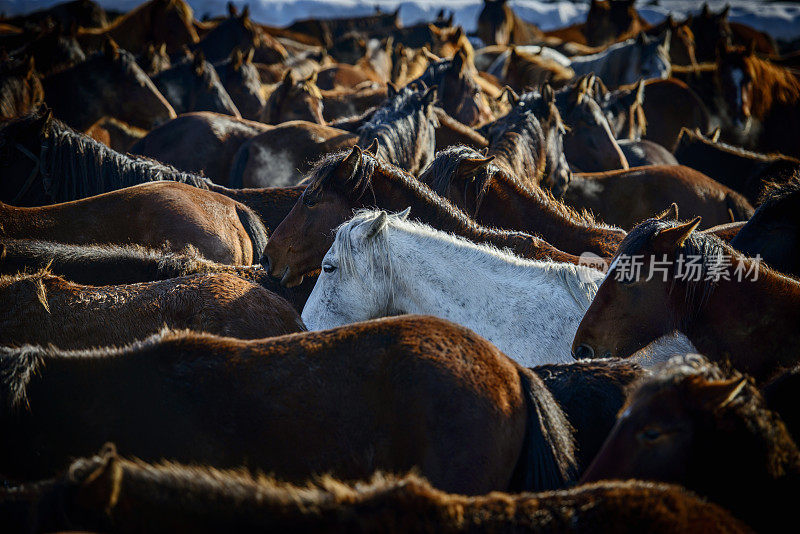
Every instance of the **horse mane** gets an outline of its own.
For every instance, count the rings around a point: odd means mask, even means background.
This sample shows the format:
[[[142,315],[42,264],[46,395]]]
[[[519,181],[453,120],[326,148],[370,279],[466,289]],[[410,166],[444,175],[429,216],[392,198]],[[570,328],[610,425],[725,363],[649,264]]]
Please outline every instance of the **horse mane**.
[[[767,209],[774,206],[781,201],[800,194],[800,171],[798,171],[792,179],[785,182],[767,182],[763,191],[759,199],[759,210],[763,209]]]
[[[504,117],[496,121],[494,127],[489,130],[490,153],[500,156],[513,167],[514,162],[524,162],[523,166],[527,169],[533,169],[535,175],[530,178],[537,183],[541,182],[545,174],[547,163],[546,155],[543,151],[543,144],[546,140],[544,129],[541,122],[534,112],[529,102],[522,100]],[[537,147],[540,151],[539,157],[533,152]],[[509,169],[513,177],[514,172]],[[526,178],[514,176],[518,179]]]
[[[689,141],[706,145],[730,154],[755,160],[766,163],[782,160],[786,160],[796,162],[800,166],[800,160],[780,153],[764,153],[752,151],[736,145],[732,145],[719,140],[714,141],[683,126],[679,137],[678,146],[680,146],[681,138],[687,138]]]
[[[420,114],[425,111],[423,100],[425,92],[414,90],[407,87],[400,90],[397,95],[389,99],[370,116],[357,130],[359,136],[358,145],[365,148],[375,139],[380,139],[379,153],[385,154],[388,160],[402,167],[407,168],[414,163],[418,142],[417,136],[426,125],[430,131],[429,142],[433,143],[433,129],[437,124],[436,116],[432,113],[429,118]]]
[[[33,108],[44,101],[44,90],[40,79],[35,70],[32,76],[28,77],[29,63],[23,60],[16,61],[12,60],[0,62],[0,121],[14,117],[22,110],[18,110],[19,97],[25,95],[30,91],[30,104]]]
[[[355,251],[365,251],[368,258],[368,268],[370,272],[383,271],[387,276],[390,290],[388,312],[394,312],[393,301],[393,273],[397,271],[393,264],[388,241],[388,231],[392,228],[418,235],[430,237],[436,240],[439,253],[444,254],[449,250],[468,250],[472,256],[469,265],[479,265],[490,257],[529,273],[531,268],[537,268],[539,273],[550,277],[564,285],[578,304],[587,310],[600,284],[583,276],[584,272],[590,268],[569,263],[525,259],[491,245],[474,242],[466,238],[438,230],[421,222],[406,220],[398,214],[388,214],[387,221],[368,241],[355,240],[355,231],[364,225],[368,225],[387,212],[380,210],[361,209],[357,211],[353,217],[338,227],[333,247],[344,273],[357,273],[354,264]]]
[[[208,189],[212,182],[206,178],[181,171],[170,166],[145,158],[135,158],[115,151],[89,137],[76,132],[58,120],[52,120],[41,139],[40,168],[44,190],[54,202],[63,202],[96,195],[105,192],[152,181],[174,181],[189,184],[202,189]],[[41,120],[42,112],[35,112],[0,127],[0,133],[10,125]]]
[[[753,96],[751,100],[751,112],[756,118],[763,119],[775,104],[787,107],[796,107],[800,98],[800,81],[789,69],[773,64],[767,60],[761,59],[753,55],[745,55],[744,61],[753,82],[752,86]]]

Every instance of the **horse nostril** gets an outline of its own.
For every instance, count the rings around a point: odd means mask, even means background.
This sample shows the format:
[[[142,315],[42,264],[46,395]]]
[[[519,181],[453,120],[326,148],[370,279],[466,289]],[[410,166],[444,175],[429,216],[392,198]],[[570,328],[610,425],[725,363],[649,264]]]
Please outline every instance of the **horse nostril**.
[[[589,346],[585,344],[580,344],[575,351],[575,357],[578,359],[588,359],[594,357],[594,350]]]

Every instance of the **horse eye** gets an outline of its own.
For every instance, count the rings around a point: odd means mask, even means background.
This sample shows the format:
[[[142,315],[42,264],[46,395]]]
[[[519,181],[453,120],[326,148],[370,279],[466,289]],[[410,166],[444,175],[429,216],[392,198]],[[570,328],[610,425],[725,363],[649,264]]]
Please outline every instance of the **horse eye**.
[[[307,207],[312,207],[316,205],[318,200],[318,199],[313,197],[309,197],[305,195],[303,195],[303,204]]]
[[[651,443],[655,441],[661,437],[662,433],[658,429],[652,428],[648,428],[638,433],[637,437],[641,441],[647,443]]]
[[[328,263],[324,264],[323,264],[322,268],[324,272],[329,273],[331,273],[335,271],[337,267]]]

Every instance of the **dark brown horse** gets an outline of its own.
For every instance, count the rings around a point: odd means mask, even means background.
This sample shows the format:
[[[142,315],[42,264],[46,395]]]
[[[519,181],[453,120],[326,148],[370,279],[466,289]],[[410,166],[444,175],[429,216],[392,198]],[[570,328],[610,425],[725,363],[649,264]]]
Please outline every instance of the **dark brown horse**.
[[[195,248],[206,258],[220,262],[240,265],[258,262],[266,242],[266,230],[256,214],[243,205],[223,195],[181,183],[164,181],[147,183],[75,201],[36,208],[19,208],[0,203],[0,225],[4,236],[15,238],[29,238],[77,244],[101,243],[114,244],[136,244],[156,249],[161,248],[178,251],[190,246]]]
[[[0,121],[11,119],[22,116],[38,108],[44,99],[44,91],[33,60],[26,61],[17,61],[9,60],[0,62]]]
[[[171,67],[171,60],[166,51],[166,45],[162,43],[158,46],[149,44],[143,53],[136,59],[139,65],[148,76],[152,76]]]
[[[375,87],[371,86],[354,90],[344,90],[340,89],[322,92],[323,114],[324,119],[331,122],[361,114],[383,103],[387,96],[387,87],[383,86]]]
[[[272,234],[268,243],[264,260],[270,273],[289,287],[299,284],[305,275],[318,269],[324,255],[332,244],[336,227],[351,218],[354,208],[373,207],[399,212],[409,206],[415,218],[438,229],[461,235],[476,242],[511,248],[518,255],[534,259],[550,258],[557,261],[578,262],[577,257],[564,253],[541,239],[523,233],[488,229],[477,224],[466,215],[412,176],[360,149],[357,145],[350,153],[342,152],[326,158],[310,174],[307,188],[285,219]]]
[[[127,347],[74,354],[31,347],[1,352],[0,420],[18,439],[0,441],[0,472],[10,479],[31,479],[65,467],[71,457],[84,455],[110,439],[142,460],[169,459],[224,468],[246,466],[297,483],[324,472],[347,479],[366,478],[378,469],[401,473],[415,468],[437,488],[467,494],[480,494],[495,490],[552,490],[570,483],[575,473],[574,448],[567,420],[539,378],[502,354],[495,346],[467,329],[441,319],[413,315],[364,322],[322,332],[312,332],[252,341],[189,333],[164,333]],[[336,439],[314,439],[321,432]]]
[[[660,36],[666,29],[670,29],[669,53],[671,65],[696,65],[697,61],[695,53],[695,41],[694,34],[690,26],[692,18],[688,17],[681,22],[676,22],[673,18],[671,13],[662,22],[647,29],[645,33],[651,36]]]
[[[186,57],[169,68],[153,76],[152,80],[155,85],[168,101],[177,114],[181,114],[194,111],[208,111],[241,117],[240,113],[221,81],[213,65],[205,59],[202,52],[198,51]]]
[[[635,0],[591,0],[590,6],[585,23],[582,28],[586,44],[591,47],[605,46],[616,42],[623,41],[638,34],[642,31],[647,29],[651,26],[643,20],[634,7]]]
[[[86,61],[46,77],[43,82],[46,103],[59,118],[77,130],[84,131],[104,116],[112,116],[132,125],[147,129],[175,117],[175,111],[146,74],[141,70],[132,54],[119,48],[114,41],[106,41],[101,51],[89,56]]]
[[[4,311],[0,315],[0,344],[7,346],[38,345],[52,345],[64,349],[77,349],[101,346],[119,346],[135,342],[159,331],[163,328],[188,329],[244,339],[257,339],[287,334],[305,330],[297,311],[285,300],[253,283],[227,273],[197,275],[154,282],[97,287],[76,284],[45,272],[34,275],[0,276],[0,299]]]
[[[233,7],[228,17],[219,23],[210,31],[195,45],[190,47],[196,51],[201,51],[207,59],[213,63],[222,61],[229,57],[237,47],[242,50],[254,49],[254,61],[264,64],[271,64],[284,61],[288,56],[287,52],[283,45],[252,22],[249,16],[249,6],[246,6],[239,15]]]
[[[44,271],[79,284],[95,286],[134,284],[164,280],[198,274],[231,274],[254,283],[286,299],[300,314],[316,280],[315,276],[310,278],[310,282],[294,288],[286,288],[270,277],[261,265],[235,266],[221,264],[205,259],[194,250],[180,253],[148,249],[137,246],[93,245],[75,245],[27,239],[15,239],[0,237],[0,273],[7,275]]]
[[[130,148],[130,153],[142,155],[175,167],[184,172],[198,174],[208,177],[219,185],[228,186],[231,169],[235,154],[244,142],[270,129],[267,125],[230,116],[207,112],[187,113],[154,129]]]
[[[267,98],[259,118],[261,122],[272,125],[295,120],[301,120],[323,125],[327,122],[323,116],[323,96],[315,82],[317,75],[315,71],[306,79],[296,79],[293,70],[289,69],[282,80],[272,91]]]
[[[494,156],[486,158],[480,153],[467,147],[454,147],[439,153],[431,164],[420,177],[420,181],[427,184],[436,192],[467,213],[482,225],[526,232],[532,235],[538,235],[559,249],[577,256],[589,251],[602,257],[611,258],[625,235],[624,231],[597,224],[590,216],[576,212],[564,205],[538,186],[524,187],[501,167],[493,163]]]
[[[376,34],[381,35],[399,28],[399,8],[393,12],[384,13],[379,10],[374,14],[358,17],[336,18],[319,19],[317,18],[298,20],[286,28],[289,32],[304,34],[313,38],[316,43],[327,48],[331,48],[338,37],[355,31],[364,34]]]
[[[642,106],[648,127],[642,138],[656,142],[670,150],[674,150],[682,128],[698,129],[702,132],[708,132],[711,128],[711,117],[707,108],[701,99],[689,86],[677,79],[672,78],[665,80],[650,80],[645,83]]]
[[[522,20],[504,0],[484,0],[483,7],[478,17],[476,35],[482,40],[485,45],[508,45],[512,44],[521,45],[540,44],[544,36],[543,32],[534,24]]]
[[[735,249],[751,257],[758,256],[769,265],[781,272],[800,278],[800,229],[797,224],[797,211],[800,207],[800,181],[796,174],[794,180],[781,184],[775,184],[767,188],[760,199],[762,203],[747,223],[730,242]]]
[[[679,163],[700,171],[712,178],[744,195],[752,205],[756,206],[768,183],[784,183],[792,179],[800,169],[800,160],[776,154],[762,154],[748,151],[741,148],[715,141],[700,134],[683,128],[674,153]]]
[[[244,52],[237,47],[226,60],[215,64],[214,67],[220,80],[231,99],[243,118],[253,120],[259,120],[265,104],[265,99],[262,93],[262,86],[258,72],[252,61],[254,52],[252,48]]]
[[[82,134],[77,133],[53,118],[51,112],[36,112],[0,125],[0,166],[3,176],[0,186],[0,201],[20,206],[35,206],[78,199],[146,182],[166,180],[190,183],[196,187],[208,189],[212,183],[203,177],[181,172],[171,167],[149,160],[132,158],[118,153]]]
[[[758,532],[780,531],[794,515],[794,499],[800,478],[800,453],[779,416],[767,408],[761,394],[748,378],[736,372],[725,372],[695,356],[676,358],[658,375],[642,383],[631,395],[607,442],[584,477],[585,481],[614,478],[637,478],[677,483],[730,510]],[[735,465],[736,477],[728,476]]]
[[[719,53],[717,73],[718,79],[727,108],[735,126],[744,132],[751,141],[750,147],[763,152],[780,152],[789,156],[800,157],[800,85],[800,81],[791,70],[778,66],[756,56],[752,48],[748,50],[741,47],[720,49]]]
[[[796,364],[798,337],[793,326],[800,315],[800,283],[746,257],[713,236],[692,231],[701,223],[699,217],[687,223],[678,223],[657,218],[647,220],[631,231],[619,248],[617,258],[580,325],[573,343],[573,350],[578,357],[610,355],[625,358],[652,340],[676,329],[684,333],[699,351],[715,361],[729,361],[735,367],[763,382],[780,367]],[[642,274],[638,276],[634,255]]]
[[[134,53],[142,53],[150,43],[165,43],[169,54],[181,53],[183,47],[198,42],[198,36],[192,22],[193,18],[192,10],[184,0],[149,0],[105,26],[98,28],[81,28],[78,33],[78,39],[84,50],[90,51],[98,49],[108,36],[118,43],[121,47]]]
[[[75,37],[75,27],[68,33],[64,33],[59,25],[51,27],[43,25],[42,30],[30,40],[26,42],[25,46],[13,52],[14,57],[33,57],[36,63],[37,69],[44,75],[48,75],[59,70],[72,66],[85,60],[86,57]]]
[[[307,485],[293,486],[263,477],[254,478],[243,472],[222,472],[205,467],[184,467],[174,463],[154,465],[118,457],[114,446],[108,443],[97,456],[75,460],[61,477],[0,490],[0,520],[14,532],[55,531],[74,529],[125,531],[132,530],[176,534],[186,533],[203,534],[233,529],[244,532],[259,531],[357,532],[372,533],[415,531],[436,532],[469,532],[563,534],[604,531],[611,528],[621,534],[646,532],[668,534],[678,531],[690,534],[743,534],[751,531],[722,508],[705,502],[677,486],[634,481],[597,483],[555,492],[513,495],[494,493],[488,496],[470,497],[440,492],[418,475],[393,476],[377,472],[370,480],[350,485],[329,477]]]
[[[89,28],[97,28],[105,26],[108,22],[108,17],[102,7],[92,0],[74,0],[59,3],[48,8],[35,11],[14,17],[4,18],[3,22],[21,27],[31,24],[37,24],[50,19],[58,23],[63,27],[68,28],[74,23],[80,27]]]
[[[713,13],[705,2],[700,13],[690,18],[690,28],[695,37],[696,45],[696,57],[699,62],[714,62],[717,56],[716,50],[719,43],[721,42],[727,45],[740,45],[749,46],[752,42],[759,53],[769,56],[776,56],[778,51],[774,39],[765,33],[757,31],[750,27],[739,23],[729,23],[728,16],[731,7],[727,5],[719,12]]]

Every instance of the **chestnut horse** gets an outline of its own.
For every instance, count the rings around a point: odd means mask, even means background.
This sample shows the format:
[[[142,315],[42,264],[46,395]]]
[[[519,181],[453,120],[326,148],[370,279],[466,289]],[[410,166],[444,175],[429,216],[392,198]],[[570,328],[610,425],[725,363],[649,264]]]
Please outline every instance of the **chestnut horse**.
[[[86,61],[46,77],[42,82],[46,104],[55,111],[56,116],[77,130],[85,131],[104,116],[112,116],[134,126],[149,129],[176,116],[174,109],[136,62],[135,57],[127,51],[119,49],[114,41],[109,40],[104,43],[102,50],[88,57]]]
[[[697,94],[683,82],[673,78],[665,80],[651,80],[645,83],[642,106],[648,127],[642,138],[656,142],[670,150],[674,150],[682,128],[698,129],[702,132],[709,132],[711,125],[711,117],[707,108]]]
[[[78,133],[53,118],[51,111],[33,113],[0,125],[0,166],[3,176],[0,186],[0,201],[19,206],[33,206],[74,200],[142,183],[163,180],[185,182],[202,189],[207,189],[212,185],[210,181],[200,176],[180,172],[173,168],[153,161],[132,158],[118,153],[84,135]]]
[[[252,61],[253,55],[252,47],[245,52],[237,47],[226,60],[216,63],[214,67],[223,86],[243,118],[251,120],[258,120],[265,105],[265,99],[262,93],[262,86],[258,72]]]
[[[222,468],[246,466],[295,483],[323,473],[348,479],[370,477],[376,469],[403,473],[413,468],[442,490],[478,495],[494,490],[530,491],[560,488],[572,482],[575,472],[574,448],[568,422],[538,376],[516,364],[487,341],[467,329],[440,319],[414,315],[363,322],[335,329],[250,341],[190,333],[163,333],[124,348],[71,353],[32,347],[1,349],[0,422],[19,439],[0,441],[0,472],[10,479],[31,479],[62,468],[75,456],[85,455],[109,440],[145,461],[167,459]],[[320,431],[335,439],[315,439]]]
[[[77,459],[58,478],[0,489],[0,520],[13,532],[58,531],[74,529],[119,531],[129,529],[159,532],[205,534],[228,530],[286,532],[300,529],[311,532],[361,532],[367,534],[416,530],[427,532],[534,532],[545,534],[572,532],[598,532],[607,528],[609,516],[614,518],[616,532],[623,534],[645,532],[656,534],[744,534],[750,530],[721,507],[704,501],[678,486],[637,481],[602,482],[549,493],[512,495],[496,493],[476,497],[448,494],[432,488],[428,481],[412,473],[400,477],[377,472],[370,480],[347,484],[330,477],[305,485],[293,486],[266,477],[254,477],[241,472],[221,472],[207,467],[155,464],[120,458],[112,444],[106,444],[98,456]],[[59,503],[57,509],[41,503]]]
[[[794,326],[800,317],[800,283],[746,257],[712,235],[694,232],[701,221],[698,217],[686,224],[657,218],[649,219],[633,229],[619,247],[617,256],[575,335],[573,350],[577,357],[611,356],[626,357],[656,338],[677,329],[684,333],[699,351],[715,361],[729,361],[735,367],[764,382],[779,368],[798,363],[798,346],[800,339]]]
[[[607,223],[627,229],[665,209],[672,203],[676,203],[683,213],[692,216],[702,216],[706,228],[728,222],[746,220],[753,214],[753,208],[742,195],[689,167],[670,165],[657,165],[600,173],[573,174],[568,184],[554,184],[553,191],[568,205],[579,210],[588,210]]]
[[[522,20],[504,0],[484,0],[483,6],[477,20],[476,36],[486,45],[521,45],[540,44],[544,36],[542,32],[536,25]]]
[[[636,0],[591,0],[586,21],[582,28],[582,32],[585,37],[585,44],[592,47],[606,46],[616,42],[620,42],[637,35],[651,26],[639,15],[634,6]]]
[[[303,79],[296,79],[292,69],[288,69],[285,74],[283,80],[274,87],[265,100],[265,104],[260,113],[259,120],[264,123],[273,125],[294,120],[302,120],[324,125],[326,121],[323,116],[323,96],[315,81],[317,76],[316,71],[307,78]]]
[[[327,157],[311,173],[308,179],[308,186],[291,211],[270,237],[263,260],[271,275],[281,279],[282,283],[290,287],[301,282],[305,275],[319,268],[323,257],[333,242],[336,227],[351,218],[354,209],[372,207],[398,212],[410,206],[415,218],[437,229],[454,233],[478,243],[492,244],[501,248],[509,248],[518,255],[532,259],[551,259],[555,261],[578,263],[578,258],[557,249],[543,240],[520,232],[503,231],[482,227],[412,176],[356,147],[349,153],[343,152]]]
[[[644,381],[631,394],[610,436],[582,480],[587,481],[614,478],[634,478],[676,483],[731,511],[757,532],[780,531],[795,515],[795,496],[800,487],[800,453],[780,417],[770,410],[751,380],[735,371],[724,371],[696,356],[676,357],[657,375]],[[736,477],[729,476],[732,466],[736,466]]]
[[[0,276],[0,301],[4,310],[0,319],[0,344],[8,346],[37,345],[51,345],[64,349],[75,349],[129,344],[158,332],[163,328],[188,329],[244,339],[258,339],[306,330],[298,314],[285,300],[253,283],[227,273],[195,275],[162,281],[100,287],[80,285],[44,272],[31,275]]]
[[[575,255],[591,252],[605,258],[611,258],[625,235],[624,231],[599,224],[588,215],[571,209],[537,186],[525,187],[501,167],[493,163],[494,155],[486,158],[480,153],[470,148],[461,146],[448,149],[439,153],[419,179],[484,226],[523,231],[532,235],[539,235],[554,246],[568,253]]]
[[[695,37],[696,47],[696,57],[699,62],[714,62],[717,56],[716,50],[720,42],[729,45],[741,45],[748,46],[753,43],[757,52],[766,56],[775,56],[779,53],[774,39],[766,33],[758,31],[744,24],[729,22],[728,17],[731,6],[727,5],[719,12],[713,13],[706,2],[699,14],[690,17],[689,25]]]
[[[194,247],[206,258],[223,263],[246,264],[258,262],[266,242],[266,231],[258,216],[245,206],[223,195],[177,182],[162,181],[146,183],[74,201],[42,207],[20,208],[0,203],[0,227],[4,236],[15,238],[30,238],[77,244],[101,243],[110,244],[136,244],[157,249],[163,247],[174,252],[190,246]]]
[[[752,48],[749,51],[741,47],[720,49],[718,60],[717,77],[730,115],[734,121],[734,125],[751,139],[751,147],[762,152],[779,152],[789,156],[800,157],[800,81],[792,71],[756,56]]]

